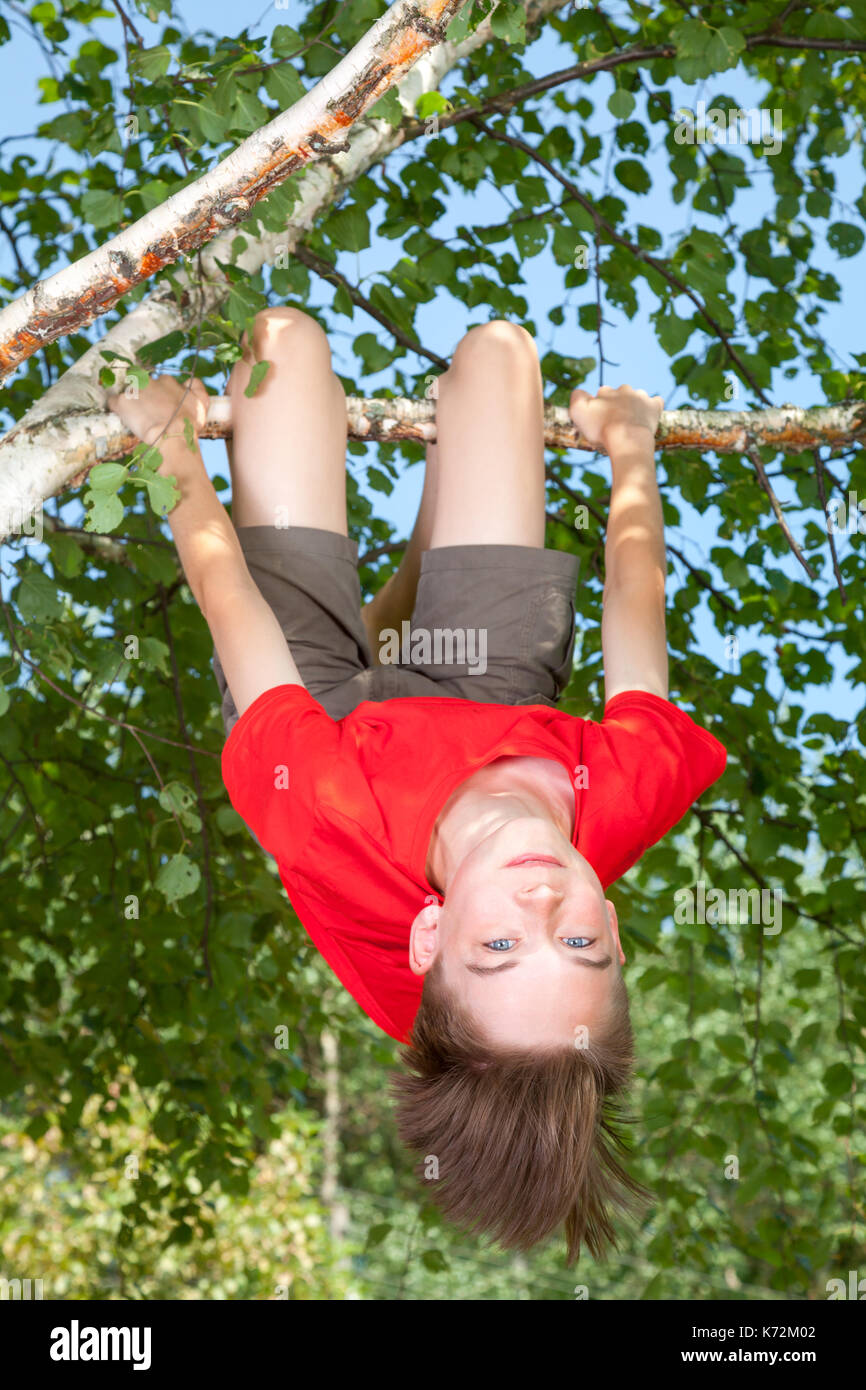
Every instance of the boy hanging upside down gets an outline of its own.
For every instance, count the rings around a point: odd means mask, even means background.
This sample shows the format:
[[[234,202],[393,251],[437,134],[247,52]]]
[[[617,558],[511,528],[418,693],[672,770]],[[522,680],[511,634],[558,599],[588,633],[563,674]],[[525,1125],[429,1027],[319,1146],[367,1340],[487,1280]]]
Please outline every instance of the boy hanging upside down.
[[[134,401],[114,396],[111,406],[142,440],[157,444],[183,495],[169,518],[186,577],[213,635],[227,737],[221,765],[231,801],[266,851],[274,856],[291,903],[319,951],[375,1024],[403,1043],[407,1072],[395,1083],[400,1136],[422,1159],[430,1194],[450,1220],[524,1250],[564,1224],[570,1261],[585,1243],[595,1255],[614,1239],[612,1214],[642,1191],[623,1169],[613,1102],[629,1081],[633,1049],[616,911],[604,891],[676,824],[726,765],[723,745],[668,700],[663,520],[655,473],[654,438],[662,401],[629,387],[573,392],[569,413],[585,437],[608,450],[612,472],[602,630],[606,704],[601,723],[574,717],[555,708],[572,668],[578,559],[546,548],[542,380],[533,340],[521,327],[500,320],[470,329],[438,383],[436,446],[429,445],[421,509],[399,570],[362,610],[355,543],[348,538],[345,488],[346,404],[322,328],[297,308],[261,311],[231,376],[233,526],[183,428],[202,429],[207,407],[205,387],[160,377]],[[271,364],[255,394],[245,396],[252,366],[263,359]],[[412,641],[393,644],[409,621]]]

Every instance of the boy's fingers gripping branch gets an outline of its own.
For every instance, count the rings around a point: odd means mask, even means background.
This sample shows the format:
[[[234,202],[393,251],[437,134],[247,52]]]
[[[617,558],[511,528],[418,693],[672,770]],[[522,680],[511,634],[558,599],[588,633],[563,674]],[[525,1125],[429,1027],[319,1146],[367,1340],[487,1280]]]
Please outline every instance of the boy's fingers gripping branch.
[[[591,444],[609,449],[608,440],[610,435],[623,429],[641,432],[647,431],[654,436],[663,406],[662,396],[650,396],[646,391],[625,385],[618,388],[602,386],[594,397],[580,387],[573,390],[568,410],[574,423]]]
[[[195,377],[184,383],[169,375],[162,375],[149,381],[143,390],[132,396],[122,393],[109,396],[107,403],[109,407],[135,435],[145,443],[151,443],[171,426],[173,432],[183,436],[183,419],[189,419],[195,434],[199,434],[206,421],[209,398],[204,384]]]

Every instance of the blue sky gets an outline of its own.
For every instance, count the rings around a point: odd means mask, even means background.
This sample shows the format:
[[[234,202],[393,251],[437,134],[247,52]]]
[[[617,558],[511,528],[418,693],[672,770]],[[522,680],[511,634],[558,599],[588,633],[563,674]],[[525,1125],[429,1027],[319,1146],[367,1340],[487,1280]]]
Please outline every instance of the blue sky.
[[[655,306],[654,296],[640,284],[640,311],[634,320],[609,307],[604,337],[607,385],[628,382],[664,396],[668,408],[691,403],[672,381],[667,357],[658,345],[648,315]],[[525,294],[536,326],[539,351],[552,347],[574,358],[595,355],[595,340],[577,326],[576,308],[591,297],[591,286],[562,293],[562,271],[548,251],[524,264]],[[15,38],[0,50],[0,135],[26,134],[61,108],[39,105],[37,81],[50,70],[45,55],[5,7]],[[617,186],[617,194],[629,198],[634,218],[657,227],[668,246],[694,219],[688,202],[677,205],[666,195],[669,179],[661,125],[650,126],[652,146],[645,160],[655,186],[647,197],[632,197]],[[294,5],[253,7],[241,13],[227,0],[183,0],[178,26],[193,31],[236,33],[247,16],[251,33],[265,34],[278,24],[297,24],[303,12]],[[417,313],[419,341],[443,356],[448,357],[465,329],[488,316],[480,309],[469,315],[461,303],[441,294]],[[446,213],[432,228],[439,237],[450,237],[464,220],[491,223],[507,217],[511,195],[484,181],[473,195],[453,186]],[[821,330],[832,343],[840,363],[850,365],[852,353],[863,350],[861,296],[844,294],[841,303],[827,306]],[[671,92],[676,103],[693,108],[699,99],[728,94],[742,106],[760,105],[760,88],[736,69],[697,87],[680,84]],[[389,499],[377,495],[377,509],[404,534],[409,530],[421,491],[421,467],[406,468]],[[387,268],[398,254],[397,243],[374,236],[371,247],[358,255],[343,253],[337,266],[353,282],[368,290],[378,271]],[[683,524],[672,537],[694,563],[703,561],[714,541],[718,515],[712,508],[700,513],[683,504]],[[751,190],[741,191],[733,216],[738,229],[748,229],[773,205],[768,171],[760,170]],[[524,56],[524,65],[539,74],[570,64],[575,58],[548,29]],[[351,324],[342,321],[332,341],[336,369],[350,375],[353,362],[346,333],[385,332],[358,309]],[[862,187],[862,171],[854,152],[838,163],[840,205],[832,216],[844,220]],[[773,401],[808,405],[820,402],[820,389],[807,371],[790,380],[777,379]],[[583,88],[598,108],[590,126],[606,138],[616,125],[605,104],[615,82],[604,73]],[[862,283],[863,255],[843,262],[826,245],[818,262],[847,286]],[[704,654],[724,666],[723,641],[706,613],[697,629]],[[840,670],[829,694],[834,713],[849,717],[857,706]],[[120,20],[114,15],[92,25],[92,31],[119,52],[123,47]],[[227,472],[223,445],[205,441],[205,458],[211,472]],[[158,42],[165,20],[154,26],[133,10],[136,24],[150,44]],[[364,379],[363,388],[370,395],[392,383],[388,372]],[[2,156],[36,149],[37,143],[26,139],[3,146]],[[418,154],[409,146],[389,158],[389,173]],[[312,303],[328,303],[331,289],[314,281]],[[565,308],[565,323],[556,327],[548,318],[548,310],[562,302]],[[823,687],[807,706],[827,709],[828,691]],[[0,242],[0,266],[7,267],[10,252],[6,241]],[[556,121],[568,120],[576,136],[579,120],[556,111]],[[349,464],[356,473],[363,473],[365,459],[352,457]],[[840,551],[863,540],[840,535]],[[79,25],[66,52],[74,52],[82,33]],[[792,556],[783,565],[791,575],[800,572]],[[591,391],[599,385],[596,375],[583,384]],[[575,454],[577,478],[582,461],[590,457]],[[416,370],[420,360],[412,357],[408,364]],[[371,446],[369,462],[375,462],[375,446]],[[442,85],[447,96],[453,78]],[[744,406],[743,394],[732,406]],[[734,281],[735,294],[745,287]],[[784,486],[776,486],[784,503]],[[643,113],[641,97],[635,115]]]

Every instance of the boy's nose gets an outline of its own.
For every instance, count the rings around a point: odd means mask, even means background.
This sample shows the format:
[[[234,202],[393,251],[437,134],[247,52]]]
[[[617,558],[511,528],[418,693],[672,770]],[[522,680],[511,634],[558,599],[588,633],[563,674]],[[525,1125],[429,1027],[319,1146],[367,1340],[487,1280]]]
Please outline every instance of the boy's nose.
[[[533,908],[535,914],[547,917],[558,907],[563,898],[564,894],[562,890],[542,881],[537,884],[524,886],[517,890],[517,898]]]

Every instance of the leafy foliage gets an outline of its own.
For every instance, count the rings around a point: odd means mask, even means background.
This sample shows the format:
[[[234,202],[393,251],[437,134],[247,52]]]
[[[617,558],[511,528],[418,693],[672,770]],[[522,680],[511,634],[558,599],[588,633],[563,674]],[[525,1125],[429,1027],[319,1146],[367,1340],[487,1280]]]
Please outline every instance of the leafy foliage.
[[[508,1263],[439,1227],[397,1146],[381,1082],[395,1051],[343,993],[333,988],[287,904],[274,870],[226,802],[218,765],[222,738],[207,630],[183,583],[161,518],[173,503],[146,450],[92,469],[83,496],[59,500],[40,548],[22,537],[4,550],[0,720],[0,1099],[10,1177],[3,1184],[6,1274],[61,1269],[59,1293],[154,1296],[574,1297],[557,1250]],[[613,893],[621,919],[641,1058],[636,1152],[656,1203],[609,1265],[577,1275],[592,1297],[822,1297],[829,1274],[855,1268],[862,1249],[864,713],[831,713],[837,673],[864,680],[863,542],[842,533],[835,578],[821,501],[866,494],[864,452],[762,455],[815,578],[806,582],[758,484],[752,459],[671,453],[660,460],[670,546],[669,633],[674,697],[717,732],[730,750],[729,770],[676,833],[651,850]],[[784,7],[779,1],[561,9],[542,29],[592,73],[513,101],[508,111],[477,113],[488,97],[509,94],[566,62],[539,66],[523,6],[506,2],[493,11],[493,38],[419,102],[411,138],[314,225],[304,245],[331,264],[370,245],[371,231],[395,244],[363,293],[381,317],[375,333],[359,323],[344,284],[319,315],[326,328],[350,332],[355,368],[343,383],[363,395],[369,376],[386,371],[395,394],[423,395],[431,368],[417,334],[422,307],[439,297],[459,324],[502,316],[522,323],[540,339],[527,284],[537,256],[561,268],[562,295],[541,362],[550,400],[566,404],[570,390],[604,360],[606,310],[650,321],[683,399],[717,405],[776,403],[785,381],[805,369],[825,402],[863,398],[866,352],[843,364],[821,331],[826,308],[850,289],[852,259],[863,245],[866,194],[849,190],[866,105],[862,57],[847,47],[866,32],[865,0]],[[325,74],[384,10],[376,0],[311,4],[299,26],[278,25],[269,37],[190,34],[175,23],[171,0],[138,0],[160,41],[148,48],[129,31],[129,56],[84,29],[105,14],[89,0],[31,4],[26,23],[57,60],[41,82],[40,159],[8,149],[0,177],[4,222],[14,226],[15,264],[0,279],[5,300],[85,253],[211,166]],[[549,543],[581,553],[580,628],[576,670],[563,705],[576,715],[599,711],[604,468],[553,451],[549,459]],[[226,266],[227,297],[192,335],[171,335],[142,356],[179,374],[195,371],[218,390],[253,313],[269,301],[308,305],[314,273],[296,257],[264,274]],[[348,479],[351,534],[360,542],[368,595],[394,571],[400,547],[390,525],[375,513],[395,471],[421,458],[417,444],[381,446],[364,488]],[[736,922],[674,922],[674,890],[700,882],[783,895],[782,931]],[[784,138],[776,155],[760,144],[684,142],[676,137],[680,104],[784,112]],[[7,422],[19,419],[99,333],[79,331],[33,354],[5,393]],[[337,1086],[341,1115],[337,1194],[328,1217],[309,1195],[323,1174],[322,1110],[325,1085]],[[473,222],[469,198],[450,236],[436,230],[456,196],[494,184],[507,211],[492,225]],[[273,193],[238,230],[279,229],[294,201],[298,179]],[[681,207],[682,233],[666,240],[653,224],[652,199]],[[687,534],[697,512],[714,521],[716,544],[699,559]],[[338,1038],[339,1083],[327,1079],[320,1040],[329,1030]],[[50,1219],[40,1234],[20,1235],[49,1183]],[[477,26],[489,4],[453,21],[450,38]],[[406,119],[392,98],[374,113],[391,124]],[[348,1230],[334,1222],[335,1203],[348,1202]],[[228,1274],[226,1248],[249,1252]]]

